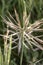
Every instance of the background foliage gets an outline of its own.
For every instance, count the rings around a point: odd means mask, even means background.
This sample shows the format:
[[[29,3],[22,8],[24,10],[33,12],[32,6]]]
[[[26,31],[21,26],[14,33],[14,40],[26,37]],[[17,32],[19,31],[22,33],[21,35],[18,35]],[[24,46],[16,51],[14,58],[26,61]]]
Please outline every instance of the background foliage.
[[[15,15],[14,11],[14,8],[16,8],[16,9],[19,14],[19,15],[21,22],[22,25],[22,18],[23,14],[24,6],[23,0],[0,0],[0,15],[4,17],[5,17],[5,16],[7,13],[8,10],[12,15],[15,19],[14,13]],[[29,14],[31,12],[30,22],[32,23],[36,20],[43,18],[43,0],[25,0],[25,2],[27,10],[27,14]],[[38,65],[43,65],[43,51],[39,50],[35,51],[30,50],[32,49],[28,50],[25,48],[24,49],[24,54],[23,61],[23,65],[25,64],[26,65],[33,65],[31,64]],[[20,58],[20,54],[18,57],[17,50],[18,49],[13,49],[11,53],[10,65],[19,65]],[[5,26],[3,22],[2,21],[1,16],[0,18],[0,34],[4,34],[5,33],[4,28],[5,30]],[[3,41],[0,36],[0,47],[4,48],[3,47]],[[43,34],[42,32],[41,34]],[[38,34],[38,33],[37,32],[37,34]],[[42,38],[43,40],[43,37]]]

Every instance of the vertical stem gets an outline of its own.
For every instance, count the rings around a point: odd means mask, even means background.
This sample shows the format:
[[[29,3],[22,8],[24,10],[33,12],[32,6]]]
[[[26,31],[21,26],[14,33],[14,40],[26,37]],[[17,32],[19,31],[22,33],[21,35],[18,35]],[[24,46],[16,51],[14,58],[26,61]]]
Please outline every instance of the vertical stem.
[[[20,61],[20,65],[22,65],[23,53],[23,46],[22,44],[21,56]]]
[[[8,53],[7,42],[8,38],[7,39],[9,33],[9,32],[8,28],[5,36],[7,36],[7,37],[4,37],[4,62],[5,60],[4,64],[6,65],[7,63],[7,51]]]
[[[7,63],[7,38],[4,38],[4,62],[5,60],[4,64],[6,65]]]
[[[12,41],[12,36],[10,36],[9,39],[9,44],[8,55],[7,53],[8,57],[7,55],[8,65],[9,65],[10,61],[11,53]]]
[[[21,46],[22,44],[21,49],[21,56],[20,61],[20,65],[22,65],[23,55],[23,48],[24,48],[23,44],[24,40],[23,36],[23,32],[22,30],[21,37]]]

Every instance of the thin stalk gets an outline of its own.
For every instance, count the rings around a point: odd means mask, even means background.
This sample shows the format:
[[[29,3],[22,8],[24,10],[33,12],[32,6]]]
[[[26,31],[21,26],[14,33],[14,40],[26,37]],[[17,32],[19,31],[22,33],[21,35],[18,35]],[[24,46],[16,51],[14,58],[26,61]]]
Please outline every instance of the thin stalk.
[[[7,38],[4,38],[4,60],[5,60],[4,64],[6,65],[7,63]]]
[[[7,65],[7,51],[8,53],[7,42],[8,38],[6,37],[4,37],[4,62],[5,60],[4,64]],[[7,32],[5,36],[8,36],[9,32],[7,28]]]
[[[7,55],[8,65],[9,65],[11,55],[11,51],[12,43],[12,34],[9,38],[9,44],[8,55],[7,53],[8,57]]]
[[[20,61],[20,65],[22,65],[23,55],[23,51],[24,47],[23,42],[24,44],[23,32],[22,30],[21,41],[21,54]]]

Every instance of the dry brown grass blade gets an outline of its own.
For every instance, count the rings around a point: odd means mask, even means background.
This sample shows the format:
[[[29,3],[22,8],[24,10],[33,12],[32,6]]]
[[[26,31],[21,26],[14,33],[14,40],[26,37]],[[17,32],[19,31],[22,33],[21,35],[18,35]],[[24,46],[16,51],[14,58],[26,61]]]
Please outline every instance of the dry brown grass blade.
[[[8,36],[10,37],[11,36],[15,36],[16,35],[17,37],[19,32],[17,32]]]
[[[43,19],[39,20],[34,22],[36,23],[34,23],[29,27],[36,28],[42,24],[43,24]]]
[[[30,42],[29,37],[28,39],[25,35],[24,37],[25,39],[31,48],[32,50],[33,48],[33,47],[31,43]]]
[[[12,23],[15,27],[19,27],[18,26],[14,24],[8,16],[6,16],[9,22]]]
[[[4,18],[1,16],[1,18],[2,18],[4,23],[6,24],[11,28],[15,30],[19,28],[13,24],[13,23],[8,21]]]
[[[29,14],[25,21],[25,25],[28,26],[30,18],[31,13],[29,13]]]
[[[17,26],[18,24],[14,18],[12,16],[8,10],[7,12],[12,20],[16,23]]]
[[[25,24],[26,17],[27,19],[27,14],[25,10],[23,13],[23,21]]]
[[[20,24],[21,26],[19,16],[15,8],[14,9],[14,10],[17,22],[18,22],[19,27],[21,27]]]
[[[30,43],[34,45],[40,49],[43,50],[43,47],[35,40],[33,35],[30,34],[29,36],[27,33],[25,34],[28,39],[29,39]],[[41,41],[42,43],[42,40]]]
[[[27,28],[27,32],[30,33],[28,32],[32,33],[34,31],[43,31],[43,29],[38,28],[42,25],[40,24],[43,24],[43,20],[41,20],[43,19],[39,20],[32,24],[28,27]]]
[[[39,38],[32,35],[31,35],[33,39],[40,43],[41,44],[43,44],[43,40],[39,39]]]
[[[31,42],[30,40],[31,43],[40,49],[43,50],[43,47],[37,42],[36,42],[33,38]],[[32,41],[33,41],[33,42],[32,43]]]
[[[30,29],[31,29],[39,27],[42,23],[43,25],[43,19],[36,21],[27,28]]]
[[[43,32],[43,29],[37,29],[37,28],[32,31],[34,31]]]
[[[43,47],[39,44],[40,43],[33,38],[35,36],[31,36],[30,34],[31,38],[30,42],[37,47],[42,50],[43,50]],[[40,40],[41,42],[43,41],[41,40]],[[31,42],[31,40],[32,40],[32,41]]]

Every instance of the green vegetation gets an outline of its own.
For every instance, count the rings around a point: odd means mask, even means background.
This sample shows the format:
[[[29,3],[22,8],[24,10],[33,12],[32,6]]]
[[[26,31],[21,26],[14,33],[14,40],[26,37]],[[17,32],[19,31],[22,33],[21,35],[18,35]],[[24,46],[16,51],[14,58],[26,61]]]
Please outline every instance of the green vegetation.
[[[43,65],[43,0],[0,0],[0,65]]]

